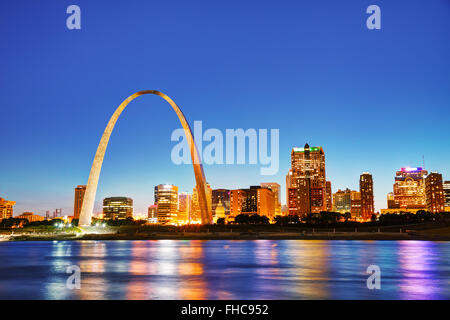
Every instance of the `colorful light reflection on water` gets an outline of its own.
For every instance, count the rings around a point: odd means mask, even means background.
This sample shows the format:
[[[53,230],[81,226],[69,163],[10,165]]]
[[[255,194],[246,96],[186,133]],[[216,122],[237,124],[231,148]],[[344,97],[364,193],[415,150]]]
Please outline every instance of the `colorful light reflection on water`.
[[[303,241],[299,240],[283,241],[258,240],[254,241],[182,241],[161,240],[153,241],[4,242],[0,244],[0,299],[7,299],[450,299],[450,242],[411,241]],[[379,265],[381,269],[381,290],[369,290],[366,286],[366,267],[373,264]],[[81,290],[71,290],[66,287],[66,268],[70,265],[78,265],[82,272]]]

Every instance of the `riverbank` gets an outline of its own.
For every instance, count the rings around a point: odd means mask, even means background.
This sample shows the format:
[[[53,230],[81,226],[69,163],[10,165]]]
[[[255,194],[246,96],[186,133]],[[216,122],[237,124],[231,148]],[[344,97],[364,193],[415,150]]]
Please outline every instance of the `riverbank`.
[[[25,228],[20,230],[4,231],[0,232],[0,241],[42,241],[99,240],[423,240],[450,241],[450,226],[445,224],[429,223],[422,223],[413,225],[369,227],[334,227],[330,228],[265,225],[249,225],[184,227],[140,226],[117,226],[78,228],[59,229],[51,227],[39,228]]]
[[[3,241],[56,241],[91,240],[419,240],[442,241],[450,241],[450,230],[444,230],[440,233],[437,229],[432,232],[330,232],[304,232],[300,233],[294,232],[195,232],[170,232],[148,233],[137,233],[133,234],[123,233],[94,233],[72,234],[43,235],[27,234],[18,234],[7,236],[3,236]]]

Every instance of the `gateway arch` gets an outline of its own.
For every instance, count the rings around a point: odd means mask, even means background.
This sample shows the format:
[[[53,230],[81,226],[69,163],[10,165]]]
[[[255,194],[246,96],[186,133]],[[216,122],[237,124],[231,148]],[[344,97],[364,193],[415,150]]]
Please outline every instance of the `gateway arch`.
[[[206,198],[206,182],[202,164],[198,152],[190,127],[182,111],[172,99],[163,93],[155,90],[146,90],[135,93],[122,102],[111,117],[99,143],[94,159],[89,176],[80,214],[79,223],[80,226],[90,226],[91,224],[95,198],[101,169],[108,142],[114,127],[121,113],[130,102],[141,95],[150,94],[158,95],[167,101],[175,111],[180,121],[185,133],[188,143],[191,155],[196,182],[199,200],[199,205],[201,213],[201,219],[203,224],[211,224],[212,220],[211,209]]]

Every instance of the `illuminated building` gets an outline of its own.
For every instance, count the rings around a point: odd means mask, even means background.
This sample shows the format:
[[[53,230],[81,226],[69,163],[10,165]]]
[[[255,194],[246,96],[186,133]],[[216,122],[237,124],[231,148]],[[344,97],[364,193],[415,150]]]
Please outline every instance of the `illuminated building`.
[[[218,201],[220,202],[216,205],[215,210],[214,222],[217,223],[217,220],[222,218],[223,219],[227,218],[226,217],[225,209],[223,205],[221,200]]]
[[[0,220],[5,219],[11,218],[13,215],[13,206],[17,203],[14,201],[10,201],[3,199],[5,198],[0,198]]]
[[[240,189],[231,191],[231,214],[235,216],[241,214],[247,214],[249,215],[256,214],[268,217],[270,219],[274,219],[275,209],[275,193],[271,189],[259,186],[250,186],[250,189]]]
[[[196,187],[193,188],[192,201],[191,217],[190,220],[192,222],[197,223],[201,222],[201,212],[199,204],[199,195]],[[208,208],[212,208],[212,191],[211,187],[209,183],[207,183],[206,186],[206,199]]]
[[[445,181],[443,184],[443,189],[445,201],[444,205],[446,208],[450,208],[450,181]]]
[[[271,182],[269,183],[261,183],[261,187],[271,189],[274,194],[274,214],[277,215],[281,215],[281,200],[280,185],[277,183]]]
[[[154,205],[150,205],[148,208],[148,215],[147,217],[150,222],[155,223],[157,222],[157,206],[155,203]]]
[[[318,213],[322,211],[326,211],[330,204],[329,195],[327,195],[327,183],[325,173],[325,156],[322,147],[310,147],[307,143],[303,148],[293,148],[291,154],[291,167],[287,177],[287,185],[288,203],[295,204],[289,197],[289,189],[294,188],[298,189],[296,193],[297,198],[295,202],[297,206],[296,208],[290,208],[289,212],[295,212],[299,215],[304,215],[310,213]],[[290,195],[293,196],[293,190]],[[331,188],[331,184],[328,186]]]
[[[227,189],[216,189],[212,190],[212,214],[214,218],[217,215],[216,210],[218,205],[221,204],[222,208],[223,210],[224,208],[225,215],[229,215],[230,213],[230,197],[231,191]],[[217,218],[213,220],[217,221]]]
[[[177,219],[179,224],[187,224],[191,215],[191,206],[192,198],[191,194],[183,192],[179,195],[178,200],[178,215]]]
[[[333,194],[333,211],[341,213],[344,213],[351,212],[351,193],[352,191],[347,188],[346,190],[339,190]]]
[[[155,192],[154,196],[157,207],[157,219],[159,224],[173,224],[177,223],[178,211],[178,187],[173,185],[165,184],[161,184],[155,187]]]
[[[310,202],[310,179],[297,179],[297,187],[292,187],[287,189],[288,195],[288,203],[287,203],[289,215],[304,215],[311,209]]]
[[[86,186],[84,185],[79,185],[75,188],[74,205],[74,219],[79,219],[80,214],[84,197],[85,192],[86,190]]]
[[[351,191],[351,209],[350,211],[352,218],[359,218],[362,216],[361,199],[361,192],[355,191]]]
[[[333,207],[332,196],[332,192],[331,181],[326,181],[326,205],[327,211],[331,211]]]
[[[445,197],[444,196],[442,176],[441,174],[432,172],[426,177],[425,182],[425,190],[426,196],[427,210],[432,213],[437,213],[444,212]]]
[[[261,186],[250,186],[250,188],[249,189],[245,189],[246,193],[246,197],[244,203],[243,201],[241,213],[250,215],[253,214],[257,214],[258,208],[258,190]]]
[[[126,197],[110,197],[103,200],[103,218],[109,220],[125,219],[133,216],[133,199]]]
[[[421,167],[416,167],[414,168],[401,168],[401,170],[396,172],[395,182],[393,187],[394,189],[394,200],[398,205],[400,210],[407,209],[426,209],[425,178],[428,172]]]
[[[23,212],[22,215],[20,215],[14,218],[24,219],[28,220],[28,222],[44,221],[44,217],[39,215],[34,215],[33,212]]]
[[[371,218],[374,213],[374,206],[373,183],[373,179],[370,173],[366,172],[360,175],[360,180],[359,185],[360,183],[361,203],[361,216],[363,220],[367,220],[371,219]]]
[[[392,192],[391,192],[387,194],[387,208],[390,209],[398,209],[400,208],[399,204],[395,201],[394,193]]]
[[[275,192],[272,191],[274,190],[267,188],[261,187],[257,189],[257,214],[259,215],[268,217],[271,220],[273,220],[275,215],[276,197]],[[281,207],[280,210],[281,212]]]
[[[230,214],[234,216],[240,215],[242,211],[242,207],[247,197],[247,192],[243,189],[237,189],[235,190],[231,190],[230,195]]]

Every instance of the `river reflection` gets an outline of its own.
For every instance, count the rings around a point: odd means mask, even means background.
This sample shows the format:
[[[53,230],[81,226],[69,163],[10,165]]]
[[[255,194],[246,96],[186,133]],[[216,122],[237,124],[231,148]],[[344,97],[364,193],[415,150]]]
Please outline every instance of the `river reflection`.
[[[269,240],[235,241],[158,240],[148,241],[4,242],[0,244],[0,299],[7,299],[450,299],[450,243],[421,241],[273,241]],[[368,290],[366,286],[366,269],[371,263],[381,267],[381,290]],[[67,289],[66,282],[69,276],[65,271],[69,265],[78,265],[81,270],[81,290]]]

